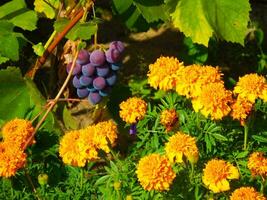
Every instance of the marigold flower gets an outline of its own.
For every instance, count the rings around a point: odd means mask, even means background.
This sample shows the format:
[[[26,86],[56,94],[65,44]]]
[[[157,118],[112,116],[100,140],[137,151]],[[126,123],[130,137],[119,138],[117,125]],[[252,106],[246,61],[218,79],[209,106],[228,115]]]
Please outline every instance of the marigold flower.
[[[169,190],[169,188],[176,175],[172,169],[170,164],[166,156],[162,156],[158,154],[151,154],[142,158],[141,158],[138,164],[136,173],[139,181],[143,188],[148,191],[155,190],[161,191],[165,190]]]
[[[267,87],[266,80],[264,77],[257,74],[253,74],[247,74],[242,77],[240,77],[234,89],[234,94],[239,94],[240,97],[244,99],[246,99],[252,103],[254,103],[256,99],[260,97],[262,95],[262,91],[266,90]]]
[[[81,167],[85,166],[87,160],[91,160],[96,159],[98,158],[97,154],[98,154],[93,142],[92,138],[88,137],[85,132],[76,130],[75,131],[71,131],[66,133],[60,141],[59,154],[62,158],[64,163],[74,166],[78,166]]]
[[[218,83],[223,83],[221,79],[222,74],[219,69],[218,67],[206,66],[202,66],[194,64],[183,68],[177,72],[176,89],[177,93],[181,95],[185,96],[188,98],[193,98],[199,96],[199,95],[201,91],[204,86],[210,83],[215,83],[220,82]]]
[[[125,102],[124,100],[120,105],[120,110],[119,114],[123,121],[130,124],[136,123],[144,117],[146,113],[147,107],[147,103],[143,100],[141,98],[135,97],[130,97],[132,98],[128,98]]]
[[[229,105],[232,101],[232,95],[231,91],[225,89],[222,83],[211,83],[202,88],[200,95],[196,98],[192,99],[192,104],[195,111],[197,112],[199,111],[206,117],[210,116],[212,120],[213,119],[217,120],[221,119],[228,114],[231,110],[230,106]]]
[[[266,177],[267,175],[267,158],[265,157],[264,156],[262,152],[254,152],[249,156],[248,163],[248,167],[251,172],[252,176],[256,176],[258,175],[264,177]]]
[[[239,179],[239,174],[238,169],[228,162],[227,162],[223,160],[215,159],[211,159],[206,165],[204,170],[203,171],[204,173],[202,179],[203,183],[212,191],[215,193],[226,191],[230,189],[230,185],[227,179]]]
[[[261,99],[265,102],[267,102],[267,85],[266,88],[263,90],[261,95],[260,96]]]
[[[176,134],[170,137],[168,142],[166,143],[165,148],[166,154],[171,163],[175,163],[173,162],[179,163],[183,163],[183,157],[185,157],[188,161],[192,163],[196,163],[198,161],[199,155],[198,149],[197,147],[195,138],[181,132],[177,132]]]
[[[258,192],[252,187],[243,187],[236,189],[232,194],[230,198],[230,200],[266,200],[266,199],[263,195]]]
[[[161,56],[161,57],[157,59],[155,63],[149,65],[148,79],[148,83],[154,88],[156,89],[158,88],[165,91],[175,88],[176,82],[176,72],[183,67],[183,63],[173,57],[165,57]]]
[[[2,131],[3,139],[8,142],[18,146],[21,148],[23,148],[29,138],[30,138],[34,131],[34,127],[33,127],[31,122],[27,120],[21,119],[15,119],[8,122],[3,126]],[[36,142],[33,140],[28,144],[30,145]]]
[[[26,162],[26,153],[23,152],[19,147],[15,146],[13,146],[12,142],[11,144],[7,142],[1,142],[0,145],[0,176],[5,177],[9,177],[14,176],[17,171],[18,170],[24,167]]]
[[[166,131],[170,131],[176,123],[178,120],[178,118],[177,113],[175,109],[169,109],[162,111],[160,115],[160,122],[164,127],[165,125]]]
[[[234,119],[239,120],[242,126],[243,125],[244,127],[245,123],[245,122],[248,116],[252,110],[253,106],[253,103],[252,103],[246,99],[243,99],[239,97],[231,104],[232,112],[231,110],[231,115],[233,118]]]

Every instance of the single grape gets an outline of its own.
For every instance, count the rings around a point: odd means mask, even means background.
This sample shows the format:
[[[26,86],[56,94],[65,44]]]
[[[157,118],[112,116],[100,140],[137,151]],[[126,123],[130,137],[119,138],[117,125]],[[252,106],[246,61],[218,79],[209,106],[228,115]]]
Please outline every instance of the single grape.
[[[79,75],[78,77],[77,75],[73,77],[72,83],[75,88],[81,88],[82,86],[80,83],[79,79]]]
[[[135,122],[134,124],[131,124],[129,132],[130,135],[132,135],[136,134],[137,130]]]
[[[98,92],[90,92],[90,95],[89,93],[88,98],[89,102],[90,102],[94,105],[100,102],[102,98],[99,94]]]
[[[87,86],[87,90],[91,92],[93,92],[98,91],[94,88],[93,84],[91,84]]]
[[[105,53],[101,50],[95,50],[91,53],[90,57],[90,61],[92,65],[96,66],[100,66],[104,64],[105,62]]]
[[[78,55],[77,61],[76,62],[81,65],[83,65],[90,62],[90,57],[89,52],[84,49],[80,51]]]
[[[82,66],[82,71],[83,75],[88,76],[92,76],[93,75],[95,71],[95,67],[90,63],[87,64]]]
[[[123,52],[125,48],[124,44],[120,41],[114,41],[110,43],[109,48],[112,49],[117,49],[121,54]]]
[[[100,96],[104,97],[109,95],[109,94],[111,91],[111,87],[107,86],[109,87],[106,87],[103,89],[99,91]]]
[[[79,79],[81,85],[83,86],[87,86],[92,83],[93,79],[93,77],[89,77],[82,75]]]
[[[79,88],[81,89],[77,89],[77,94],[79,98],[83,98],[87,96],[88,96],[89,92],[87,89],[88,88]]]
[[[111,69],[114,71],[116,71],[120,69],[121,64],[119,63],[112,63],[111,65]]]
[[[73,70],[72,75],[76,75],[80,73],[81,71],[81,65],[77,63],[76,62]],[[68,73],[69,73],[72,65],[72,62],[71,62],[67,65],[67,69],[66,67]]]
[[[106,65],[96,67],[97,75],[103,77],[107,76],[110,70],[110,69],[108,64],[104,64]]]
[[[93,85],[95,89],[99,90],[103,89],[106,85],[106,82],[104,78],[102,77],[98,77],[93,80]]]
[[[117,79],[117,77],[116,73],[113,72],[111,73],[106,77],[106,81],[109,86],[113,86],[115,83]]]
[[[108,49],[105,53],[106,58],[107,62],[112,63],[117,63],[120,59],[120,52],[116,49],[110,49],[112,48]]]

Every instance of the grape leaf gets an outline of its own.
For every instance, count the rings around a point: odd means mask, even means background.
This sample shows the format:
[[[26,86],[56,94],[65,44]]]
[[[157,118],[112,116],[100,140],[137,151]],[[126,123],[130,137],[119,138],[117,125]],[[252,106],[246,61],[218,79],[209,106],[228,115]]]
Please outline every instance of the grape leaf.
[[[13,0],[5,4],[0,7],[0,18],[2,18],[8,15],[12,15],[11,14],[19,11],[24,8],[26,8],[26,4],[25,4],[24,0]]]
[[[78,22],[68,33],[65,37],[68,39],[73,40],[75,40],[79,38],[85,40],[86,40],[90,39],[93,34],[97,32],[97,26],[95,23],[89,22],[84,23]],[[69,20],[67,19],[60,19],[54,23],[54,28],[57,32],[61,32],[64,28],[69,22]]]
[[[17,61],[19,58],[19,45],[18,41],[16,37],[12,35],[1,35],[0,33],[0,53],[2,56],[10,58],[12,60]]]
[[[51,19],[55,18],[56,14],[55,10],[58,9],[60,4],[60,0],[36,0],[34,1],[35,11],[42,13],[44,13],[46,17]]]
[[[31,10],[28,10],[22,13],[17,15],[11,19],[9,21],[13,23],[14,25],[19,27],[25,30],[27,30],[31,31],[35,29],[36,29],[36,24],[38,19],[37,16],[36,12],[35,12]]]
[[[0,55],[0,64],[1,64],[6,62],[10,59],[6,57]]]
[[[193,42],[203,44],[208,47],[209,38],[214,34],[218,37],[227,41],[240,43],[242,45],[244,44],[244,40],[247,30],[247,26],[249,18],[250,5],[248,0],[239,0],[235,1],[229,0],[216,0],[212,1],[206,0],[176,0],[177,3],[175,9],[171,14],[173,20],[174,26],[180,30],[187,36],[192,38]],[[165,3],[173,5],[175,0],[166,0]],[[169,8],[168,10],[174,10]]]
[[[162,0],[123,0],[125,1],[117,0],[113,0],[113,5],[114,11],[118,13],[120,16],[125,22],[128,28],[132,29],[145,30],[148,28],[150,23],[157,22],[160,20],[164,20],[168,19],[168,15],[167,17],[165,10],[164,12],[164,1]]]
[[[28,91],[26,87],[25,88],[25,83],[22,77],[21,76],[19,68],[9,67],[8,68],[4,70],[0,70],[0,92],[1,96],[0,101],[0,119],[6,121],[12,119],[16,117],[20,118],[24,118],[25,115],[30,107],[30,101],[28,97]]]

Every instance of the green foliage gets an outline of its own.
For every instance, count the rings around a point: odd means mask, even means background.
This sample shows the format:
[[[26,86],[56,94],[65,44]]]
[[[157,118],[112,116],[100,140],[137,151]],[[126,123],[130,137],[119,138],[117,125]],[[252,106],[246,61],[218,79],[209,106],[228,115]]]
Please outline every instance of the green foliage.
[[[17,61],[19,58],[19,50],[20,48],[19,39],[23,39],[27,41],[27,39],[20,33],[14,32],[14,28],[17,27],[27,30],[31,31],[36,29],[37,18],[37,14],[33,11],[28,9],[24,1],[25,0],[13,0],[5,4],[0,7],[0,47],[1,45],[0,52],[0,64],[5,62],[9,60]]]
[[[168,17],[164,11],[164,4],[163,0],[127,0],[123,1],[117,0],[113,0],[113,5],[115,12],[117,12],[121,17],[124,21],[127,27],[134,30],[145,30],[151,23],[158,22],[159,20],[163,21],[167,20]]]
[[[60,4],[60,0],[36,0],[34,1],[35,11],[36,11],[40,13],[44,13],[44,14],[47,18],[51,19],[55,18],[57,9],[58,9]]]
[[[95,34],[97,31],[97,24],[93,22],[78,22],[68,33],[65,37],[68,39],[73,40],[81,39],[83,40],[87,40],[91,38],[93,34]],[[69,23],[69,20],[63,18],[55,22],[54,27],[54,28],[57,32],[61,32],[65,26]]]

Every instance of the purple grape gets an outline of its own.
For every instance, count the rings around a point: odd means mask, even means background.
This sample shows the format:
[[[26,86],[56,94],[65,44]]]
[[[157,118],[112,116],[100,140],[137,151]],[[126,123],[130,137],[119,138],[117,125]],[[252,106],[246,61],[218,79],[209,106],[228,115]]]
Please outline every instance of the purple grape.
[[[102,98],[99,94],[98,92],[90,92],[90,95],[89,93],[88,98],[89,102],[90,102],[94,105],[100,102]]]
[[[83,98],[87,96],[88,96],[89,92],[87,89],[88,88],[80,88],[82,89],[77,89],[77,94],[79,98]]]
[[[104,64],[105,62],[105,53],[101,50],[95,50],[91,53],[90,57],[90,61],[92,65],[96,66],[100,66]]]
[[[108,96],[108,95],[111,91],[111,87],[105,87],[105,88],[99,91],[100,96],[104,97],[107,96]]]
[[[117,63],[120,59],[120,55],[121,55],[119,51],[116,49],[110,49],[112,48],[108,49],[105,53],[107,62],[112,63]]]
[[[123,52],[125,48],[124,44],[120,41],[114,41],[110,43],[109,48],[112,49],[117,49],[121,54]]]
[[[88,76],[92,76],[93,75],[95,71],[95,67],[90,63],[87,64],[82,66],[82,71],[83,75]]]
[[[84,49],[80,51],[78,55],[77,61],[76,62],[81,65],[83,65],[87,63],[89,63],[90,59],[90,55],[89,52]]]
[[[76,75],[80,73],[81,71],[81,65],[77,63],[76,62],[73,70],[72,75]],[[68,73],[69,73],[72,65],[72,62],[71,62],[67,65],[67,69],[66,67]]]
[[[113,72],[111,73],[106,77],[106,81],[109,86],[113,86],[115,83],[117,79],[117,75]]]
[[[106,82],[104,78],[102,77],[98,77],[93,80],[93,85],[95,89],[99,90],[103,89],[106,85]]]
[[[79,77],[78,76],[74,76],[72,82],[72,83],[75,88],[80,88],[83,86],[80,84]]]
[[[105,65],[97,67],[96,66],[97,75],[103,77],[107,76],[110,70],[109,66],[107,65],[109,64],[105,64]]]
[[[137,130],[135,122],[134,124],[131,124],[129,132],[130,135],[132,135],[136,134]]]
[[[121,64],[119,63],[112,63],[111,65],[111,69],[114,71],[116,71],[120,69]]]
[[[91,92],[93,92],[97,91],[92,84],[91,84],[87,86],[87,90]]]
[[[87,86],[92,83],[93,79],[92,77],[89,77],[82,75],[79,79],[81,85],[83,86]]]

